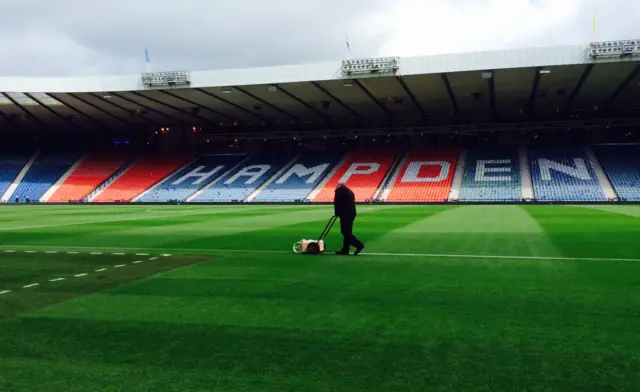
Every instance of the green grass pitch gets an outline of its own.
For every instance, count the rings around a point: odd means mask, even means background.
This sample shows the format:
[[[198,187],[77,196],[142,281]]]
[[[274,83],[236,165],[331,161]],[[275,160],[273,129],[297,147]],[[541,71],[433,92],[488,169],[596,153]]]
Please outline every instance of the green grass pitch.
[[[368,244],[363,255],[355,257],[293,255],[292,242],[317,236],[333,211],[327,206],[25,206],[0,208],[0,392],[163,391],[442,391],[531,392],[638,391],[640,378],[640,206],[360,206],[354,232]],[[337,226],[326,240],[331,251],[339,246],[340,237]]]

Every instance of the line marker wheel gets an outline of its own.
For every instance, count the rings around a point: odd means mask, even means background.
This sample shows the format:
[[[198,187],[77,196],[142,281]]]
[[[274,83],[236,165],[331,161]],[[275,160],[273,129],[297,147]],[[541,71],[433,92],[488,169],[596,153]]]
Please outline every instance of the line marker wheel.
[[[293,252],[297,254],[319,254],[325,251],[325,244],[324,240],[327,235],[332,228],[334,224],[337,219],[337,216],[332,216],[322,232],[318,240],[311,240],[303,239],[293,244]]]

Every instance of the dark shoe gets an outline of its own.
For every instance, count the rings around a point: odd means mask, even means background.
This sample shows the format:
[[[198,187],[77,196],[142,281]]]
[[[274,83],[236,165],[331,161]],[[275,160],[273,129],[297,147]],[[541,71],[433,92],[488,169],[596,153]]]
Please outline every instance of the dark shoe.
[[[338,255],[349,255],[349,252],[347,251],[336,251],[335,254]]]
[[[365,247],[365,245],[364,244],[360,244],[360,245],[356,247],[356,249],[354,253],[354,255],[357,255],[362,252],[362,251]]]

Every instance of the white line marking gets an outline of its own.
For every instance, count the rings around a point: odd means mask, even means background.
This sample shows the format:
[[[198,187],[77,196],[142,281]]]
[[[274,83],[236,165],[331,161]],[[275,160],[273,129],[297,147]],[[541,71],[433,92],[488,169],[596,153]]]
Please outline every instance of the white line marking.
[[[11,290],[2,290],[4,291],[0,291],[0,295],[3,295],[11,292]]]
[[[133,264],[143,263],[143,261],[139,260],[138,261],[134,261]]]
[[[157,257],[153,257],[149,258],[149,260],[155,260],[159,258]]]
[[[479,259],[503,259],[526,260],[553,260],[576,261],[631,261],[633,262],[640,261],[640,259],[626,258],[580,258],[572,257],[550,256],[519,256],[497,255],[482,255],[460,254],[436,254],[402,253],[360,253],[363,255],[389,257],[413,257],[436,258],[456,258]]]
[[[126,265],[124,264],[119,264],[121,265],[116,265],[113,267],[118,268],[123,267]]]
[[[147,256],[150,254],[144,253],[136,253],[137,256]]]
[[[92,252],[89,254],[96,255],[100,255],[103,253],[101,252]]]
[[[126,254],[124,253],[113,253],[113,255],[116,255],[121,256]]]
[[[87,273],[82,273],[74,275],[74,277],[80,277],[88,275]]]
[[[15,253],[15,250],[4,250],[5,253]]]
[[[79,252],[66,252],[69,254],[79,254]]]
[[[25,251],[25,253],[37,253],[37,251]]]
[[[96,269],[95,272],[101,272],[106,270],[108,268],[99,268],[101,269]]]
[[[51,254],[56,254],[59,252],[55,251],[47,251],[44,253]]]
[[[67,279],[65,278],[54,278],[56,279],[51,279],[48,281],[52,282],[61,281]]]
[[[39,283],[35,283],[31,284],[23,286],[23,288],[29,288],[34,287],[39,285]]]
[[[161,256],[165,257],[169,257],[172,255],[170,254],[161,254]]]
[[[402,257],[447,258],[491,259],[514,259],[537,260],[555,260],[578,261],[615,261],[640,262],[640,258],[619,258],[601,257],[597,258],[589,257],[572,257],[550,256],[521,256],[499,255],[448,254],[431,254],[409,253],[375,253],[363,252],[361,256]],[[197,252],[201,255],[211,255],[229,253],[256,253],[279,254],[294,254],[289,250],[275,250],[243,249],[193,248],[155,248],[156,251],[193,252]],[[97,249],[109,250],[107,249],[127,250],[134,251],[148,248],[99,247],[98,247],[66,246],[67,249],[82,249],[86,250]],[[15,248],[27,247],[22,245],[6,245]],[[48,246],[36,246],[45,250]],[[60,249],[60,246],[55,247]]]

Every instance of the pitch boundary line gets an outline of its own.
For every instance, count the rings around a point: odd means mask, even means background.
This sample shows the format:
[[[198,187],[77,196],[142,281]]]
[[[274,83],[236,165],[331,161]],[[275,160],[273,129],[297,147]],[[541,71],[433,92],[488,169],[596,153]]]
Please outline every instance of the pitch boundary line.
[[[235,249],[186,248],[149,248],[127,247],[93,247],[71,246],[49,246],[27,245],[0,245],[0,252],[11,253],[17,249],[40,249],[40,251],[46,251],[46,249],[83,250],[132,251],[130,252],[141,251],[171,252],[175,253],[184,252],[197,252],[201,254],[244,253],[294,254],[290,251],[278,250],[263,250],[249,249],[245,250]],[[610,258],[549,256],[524,256],[502,255],[454,254],[414,253],[364,252],[360,256],[402,257],[413,258],[455,258],[478,259],[520,260],[573,261],[602,261],[625,262],[640,262],[640,258]],[[25,253],[37,253],[37,251],[31,250],[24,250]],[[103,252],[90,252],[95,255],[103,254]],[[160,256],[171,256],[171,254],[160,254]],[[140,252],[134,255],[142,255]],[[70,254],[73,252],[66,252]]]

